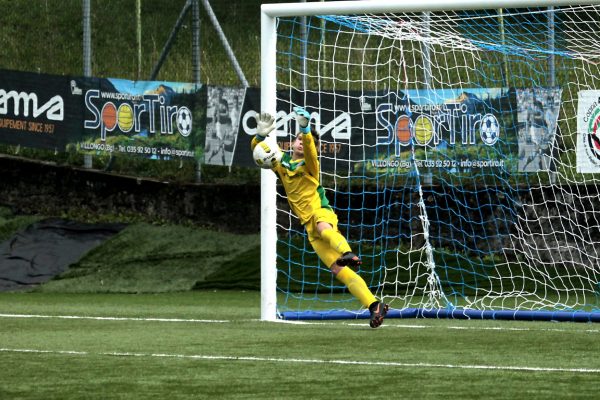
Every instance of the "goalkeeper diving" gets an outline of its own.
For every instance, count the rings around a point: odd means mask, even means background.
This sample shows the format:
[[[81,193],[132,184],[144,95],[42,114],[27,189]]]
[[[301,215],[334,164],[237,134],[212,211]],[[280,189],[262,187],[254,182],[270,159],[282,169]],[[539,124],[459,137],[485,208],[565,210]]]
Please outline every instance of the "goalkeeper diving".
[[[332,272],[348,289],[370,312],[370,326],[375,329],[382,324],[389,307],[388,305],[377,300],[364,281],[352,268],[358,268],[362,263],[359,257],[353,253],[347,241],[338,229],[338,219],[327,199],[323,188],[320,184],[320,171],[317,150],[318,137],[311,133],[309,121],[310,114],[302,108],[296,106],[295,111],[297,124],[300,128],[292,144],[291,154],[284,153],[271,169],[277,173],[284,187],[291,210],[297,216],[307,232],[311,245],[324,264],[328,266]],[[269,113],[262,113],[257,116],[257,134],[252,140],[251,146],[252,150],[275,129],[275,120]]]

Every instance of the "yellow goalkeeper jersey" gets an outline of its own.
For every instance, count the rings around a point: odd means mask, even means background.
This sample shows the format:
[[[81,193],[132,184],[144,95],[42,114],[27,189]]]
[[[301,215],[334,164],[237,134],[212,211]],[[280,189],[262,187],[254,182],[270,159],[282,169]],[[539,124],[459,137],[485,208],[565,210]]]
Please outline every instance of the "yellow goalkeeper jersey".
[[[289,154],[284,153],[281,160],[273,169],[278,175],[284,187],[292,212],[300,219],[301,225],[307,223],[315,212],[322,208],[331,209],[323,188],[320,184],[320,180],[319,163],[315,143],[311,133],[302,134],[304,159],[293,160]],[[259,141],[255,135],[252,141],[252,150]]]

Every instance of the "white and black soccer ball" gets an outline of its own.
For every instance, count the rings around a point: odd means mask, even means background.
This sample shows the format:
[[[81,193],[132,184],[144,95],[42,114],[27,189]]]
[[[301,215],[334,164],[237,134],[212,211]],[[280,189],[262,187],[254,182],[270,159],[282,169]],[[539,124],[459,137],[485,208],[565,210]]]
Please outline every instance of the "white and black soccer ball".
[[[253,151],[253,158],[256,164],[260,167],[266,169],[271,169],[281,160],[282,152],[276,144],[273,148],[263,141],[258,143],[255,147]]]
[[[192,128],[192,115],[190,110],[186,107],[180,107],[177,112],[177,116],[176,118],[178,131],[182,136],[187,137],[191,134]]]
[[[481,121],[480,133],[482,140],[486,145],[491,146],[495,144],[499,140],[500,129],[499,124],[497,119],[494,115],[490,114],[485,114]]]

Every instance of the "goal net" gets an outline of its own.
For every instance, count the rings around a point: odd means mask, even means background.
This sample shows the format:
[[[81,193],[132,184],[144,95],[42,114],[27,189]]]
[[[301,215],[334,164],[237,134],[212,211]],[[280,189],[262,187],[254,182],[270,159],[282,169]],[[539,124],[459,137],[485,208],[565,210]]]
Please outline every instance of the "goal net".
[[[321,184],[340,221],[339,229],[364,262],[358,272],[377,296],[391,305],[391,316],[442,316],[460,318],[500,318],[600,320],[600,192],[600,135],[596,131],[600,117],[600,1],[576,5],[557,0],[551,8],[544,1],[498,2],[527,8],[475,9],[483,2],[467,1],[461,9],[449,10],[446,2],[421,0],[422,9],[407,6],[402,13],[399,2],[333,2],[354,7],[348,11],[325,9],[323,3],[305,3],[321,15],[307,16],[306,8],[291,16],[274,4],[267,19],[263,5],[262,106],[278,115],[277,139],[281,148],[287,150],[297,129],[291,115],[295,106],[302,106],[311,113],[311,126],[320,136]],[[285,194],[266,170],[263,180],[263,318],[352,318],[366,317],[367,313],[321,263],[311,247],[304,230],[287,206]],[[357,3],[372,11],[359,13]],[[268,200],[276,210],[270,218]],[[273,25],[263,25],[270,17]]]

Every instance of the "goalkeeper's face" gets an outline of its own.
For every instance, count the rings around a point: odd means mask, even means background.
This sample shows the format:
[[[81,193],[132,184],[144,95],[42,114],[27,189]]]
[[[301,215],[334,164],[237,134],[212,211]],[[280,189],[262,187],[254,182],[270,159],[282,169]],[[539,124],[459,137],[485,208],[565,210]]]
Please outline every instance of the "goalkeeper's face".
[[[300,159],[304,157],[302,138],[302,134],[297,134],[292,144],[292,159],[297,160],[295,159]]]

